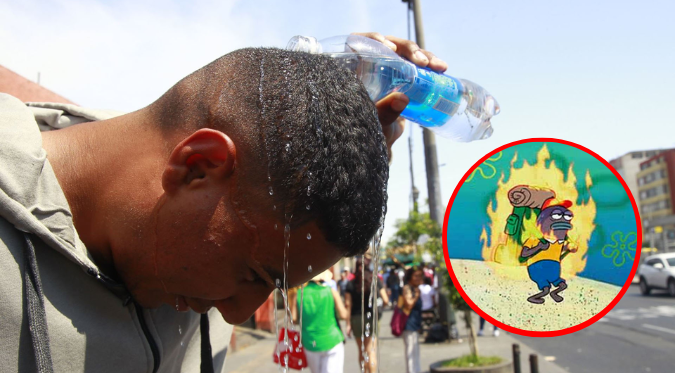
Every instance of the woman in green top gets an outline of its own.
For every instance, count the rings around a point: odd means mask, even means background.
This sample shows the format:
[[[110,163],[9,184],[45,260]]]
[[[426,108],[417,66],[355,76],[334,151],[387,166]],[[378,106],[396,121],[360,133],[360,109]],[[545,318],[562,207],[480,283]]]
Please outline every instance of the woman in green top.
[[[299,291],[292,296],[289,302],[294,319],[298,319],[298,307],[301,306],[302,313],[301,318],[301,340],[304,347],[308,365],[312,373],[342,373],[344,362],[344,337],[338,323],[338,318],[345,319],[349,316],[338,292],[323,284],[326,272],[314,277],[305,287],[302,299],[302,305],[300,305]]]

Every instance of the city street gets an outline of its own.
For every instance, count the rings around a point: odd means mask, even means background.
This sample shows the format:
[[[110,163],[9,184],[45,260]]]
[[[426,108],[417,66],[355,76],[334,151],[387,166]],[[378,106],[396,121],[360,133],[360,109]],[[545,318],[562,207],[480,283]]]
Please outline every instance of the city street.
[[[630,373],[645,372],[669,373],[675,371],[675,299],[660,291],[653,291],[650,296],[642,296],[637,285],[633,285],[614,309],[598,322],[583,330],[570,335],[553,338],[535,338],[513,335],[517,339],[531,347],[557,365],[571,372],[613,373],[622,372]]]
[[[248,337],[248,345],[238,350],[228,353],[226,364],[226,372],[238,373],[279,372],[278,366],[272,362],[272,356],[275,346],[275,339],[274,334],[256,332],[256,336],[252,338]],[[389,324],[392,314],[391,310],[385,310],[381,323],[380,348],[379,352],[380,372],[405,372],[404,346],[402,338],[396,338],[391,335]],[[460,321],[459,326],[460,335],[464,336],[464,342],[459,342],[431,344],[424,343],[420,344],[420,353],[422,373],[427,373],[430,364],[446,359],[458,357],[469,353],[469,347],[465,337],[467,332],[464,327],[464,323]],[[485,333],[489,336],[479,338],[478,343],[481,354],[485,356],[498,356],[510,361],[512,357],[512,344],[517,342],[512,334],[503,332],[499,337],[492,337],[492,327],[488,326]],[[357,373],[361,372],[358,362],[358,352],[353,338],[346,341],[345,348],[344,373]],[[539,371],[543,373],[565,373],[563,369],[552,362],[548,361],[540,354],[539,361]],[[540,353],[520,342],[523,373],[529,372],[529,355]],[[239,328],[237,333],[242,340],[249,332]],[[474,321],[477,327],[478,317],[474,314]]]

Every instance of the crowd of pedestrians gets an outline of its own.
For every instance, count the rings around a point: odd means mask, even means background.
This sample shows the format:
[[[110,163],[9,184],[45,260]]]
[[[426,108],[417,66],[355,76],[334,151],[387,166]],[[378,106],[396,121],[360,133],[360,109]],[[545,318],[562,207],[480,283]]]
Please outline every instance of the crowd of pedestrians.
[[[342,373],[344,366],[344,345],[353,339],[359,353],[358,368],[367,373],[377,371],[377,336],[380,327],[390,327],[374,321],[381,319],[383,310],[388,307],[403,309],[407,316],[401,336],[404,347],[406,373],[420,373],[420,341],[426,337],[426,341],[440,341],[457,337],[453,331],[452,321],[446,317],[444,324],[442,315],[448,311],[447,301],[440,298],[438,274],[433,267],[425,265],[405,265],[398,263],[380,273],[374,271],[370,256],[362,256],[356,260],[354,268],[342,267],[338,281],[333,280],[332,272],[328,271],[316,277],[304,286],[304,297],[292,297],[290,301],[294,317],[298,320],[298,310],[302,308],[302,341],[311,373]],[[440,328],[441,337],[434,340],[430,334]],[[373,282],[377,283],[377,293],[370,296]],[[483,333],[484,320],[481,320],[479,336]],[[496,327],[493,332],[494,337],[500,333]],[[344,331],[340,327],[340,320],[344,322]]]

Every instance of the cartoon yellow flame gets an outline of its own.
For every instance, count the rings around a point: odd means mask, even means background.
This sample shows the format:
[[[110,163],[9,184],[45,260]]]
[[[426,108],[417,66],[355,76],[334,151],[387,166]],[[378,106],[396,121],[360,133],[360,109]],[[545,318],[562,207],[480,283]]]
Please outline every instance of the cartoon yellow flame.
[[[514,187],[523,184],[535,188],[549,189],[555,192],[557,200],[571,200],[574,204],[570,209],[575,214],[572,223],[573,227],[568,233],[570,246],[578,249],[577,253],[570,253],[562,261],[562,277],[567,279],[575,276],[585,268],[586,262],[585,255],[588,250],[588,243],[595,228],[594,221],[596,214],[596,205],[591,196],[586,203],[577,204],[578,194],[576,186],[577,178],[573,170],[573,164],[570,164],[566,180],[563,171],[556,166],[555,161],[550,159],[550,154],[545,144],[537,154],[537,162],[531,166],[526,160],[521,168],[515,168],[514,165],[518,158],[517,152],[511,162],[510,176],[509,180],[505,181],[503,172],[498,184],[495,206],[491,201],[486,209],[491,222],[487,225],[489,232],[484,226],[480,238],[483,245],[482,256],[487,263],[498,263],[502,265],[491,265],[494,273],[503,277],[515,279],[521,279],[528,276],[523,265],[519,260],[522,246],[508,236],[504,231],[507,219],[514,209],[508,198],[508,191]],[[523,242],[530,236],[541,237],[542,235],[537,226],[535,214],[531,214],[529,218],[525,217],[523,224]],[[592,184],[592,180],[587,170],[584,181],[587,190]]]

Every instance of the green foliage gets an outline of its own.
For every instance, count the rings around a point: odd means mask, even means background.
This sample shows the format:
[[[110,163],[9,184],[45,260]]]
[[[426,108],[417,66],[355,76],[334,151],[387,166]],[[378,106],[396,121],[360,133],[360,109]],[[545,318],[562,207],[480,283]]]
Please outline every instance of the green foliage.
[[[503,359],[499,357],[495,356],[490,356],[486,357],[480,356],[475,356],[468,354],[470,355],[464,355],[458,358],[446,361],[441,365],[444,367],[477,367],[493,365],[500,363]]]
[[[408,219],[399,219],[395,224],[397,231],[391,240],[387,243],[387,249],[409,245],[416,243],[422,235],[427,234],[432,238],[421,248],[426,250],[441,249],[441,229],[430,217],[429,212],[421,213],[414,210],[409,213]],[[433,248],[427,246],[434,246]]]
[[[428,234],[430,238],[424,245],[418,246],[416,261],[420,262],[422,253],[426,251],[430,253],[434,262],[438,265],[437,270],[439,273],[439,279],[443,279],[445,288],[448,292],[450,302],[455,310],[470,310],[470,308],[463,299],[453,284],[447,271],[441,237],[441,229],[436,222],[431,219],[429,212],[420,213],[415,209],[409,213],[408,219],[399,219],[395,224],[397,231],[387,245],[388,254],[392,248],[415,244],[423,234]]]

